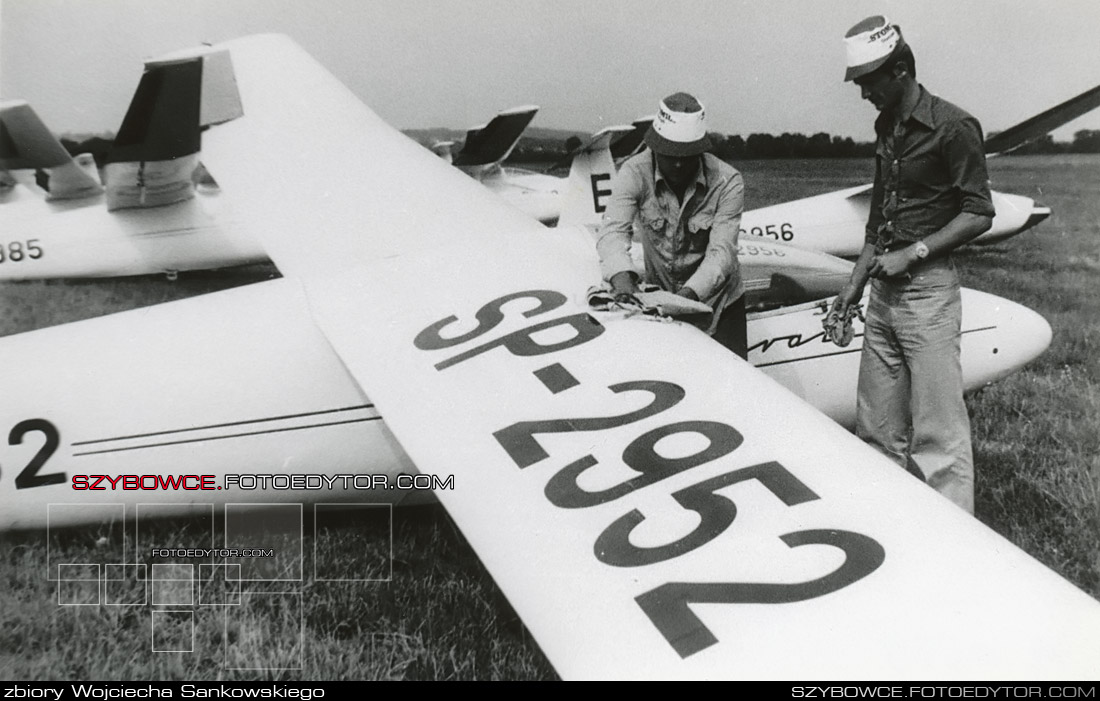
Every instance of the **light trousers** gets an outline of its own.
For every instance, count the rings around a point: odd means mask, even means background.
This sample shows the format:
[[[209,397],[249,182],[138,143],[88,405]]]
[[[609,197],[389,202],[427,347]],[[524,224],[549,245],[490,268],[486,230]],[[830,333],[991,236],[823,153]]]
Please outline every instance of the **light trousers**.
[[[911,272],[910,278],[873,279],[866,319],[857,394],[857,435],[904,468],[924,478],[929,485],[972,515],[973,511],[974,475],[969,420],[964,400],[960,355],[961,329],[961,295],[957,274],[949,258],[920,263]]]

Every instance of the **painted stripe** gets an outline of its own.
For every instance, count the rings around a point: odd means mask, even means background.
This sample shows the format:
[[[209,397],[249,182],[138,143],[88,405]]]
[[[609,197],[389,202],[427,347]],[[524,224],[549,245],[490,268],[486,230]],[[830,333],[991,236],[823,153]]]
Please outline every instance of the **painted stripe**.
[[[243,425],[305,417],[337,413],[373,408],[374,404],[367,404],[358,406],[294,414],[224,423],[188,428],[176,429],[101,439],[73,442],[72,446],[90,445],[100,443],[158,436]]]
[[[224,435],[148,444],[127,447],[113,448],[77,453],[73,453],[74,457],[120,452],[149,448],[164,447],[183,444],[205,442],[258,435],[273,434],[277,433],[341,425],[371,421],[382,421],[382,416],[374,416],[327,423],[288,427]]]

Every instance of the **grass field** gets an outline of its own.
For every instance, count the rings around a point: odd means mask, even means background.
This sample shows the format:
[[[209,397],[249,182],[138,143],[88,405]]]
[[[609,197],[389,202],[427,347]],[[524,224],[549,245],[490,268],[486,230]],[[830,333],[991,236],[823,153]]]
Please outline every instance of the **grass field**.
[[[42,533],[0,539],[0,679],[277,679],[554,679],[556,675],[455,526],[438,506],[394,510],[392,578],[386,582],[324,582],[307,569],[301,582],[255,585],[245,592],[250,602],[228,617],[224,608],[194,606],[194,653],[150,652],[150,607],[58,607],[58,585],[44,577],[50,563],[118,560],[130,536],[115,529],[83,529],[55,536],[47,549]],[[1040,312],[1055,329],[1051,349],[1024,370],[969,397],[977,473],[977,517],[1091,595],[1100,598],[1100,288],[1100,156],[1006,157],[990,162],[995,189],[1030,196],[1054,209],[1054,215],[1034,230],[998,245],[969,248],[958,255],[965,285],[1013,299]],[[237,271],[183,274],[174,283],[161,278],[0,284],[0,336],[263,280],[276,273],[267,265]],[[871,175],[868,161],[757,161],[738,165],[745,174],[750,208],[867,182]],[[317,567],[337,568],[377,558],[389,526],[350,520],[325,531],[325,551]],[[184,542],[194,522],[161,523],[153,537],[172,544]],[[162,630],[170,639],[178,621],[163,619]]]

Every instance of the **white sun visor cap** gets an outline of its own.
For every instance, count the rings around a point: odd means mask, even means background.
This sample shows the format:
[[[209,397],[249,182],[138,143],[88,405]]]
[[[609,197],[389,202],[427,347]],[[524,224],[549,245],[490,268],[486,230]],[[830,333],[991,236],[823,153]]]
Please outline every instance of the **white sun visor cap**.
[[[899,26],[890,24],[884,16],[875,16],[864,19],[849,30],[844,39],[846,51],[847,67],[844,81],[850,81],[867,74],[882,66],[904,43]]]
[[[669,96],[660,102],[657,114],[645,136],[645,143],[658,155],[681,157],[695,156],[705,152],[709,144],[706,127],[705,110],[702,104],[689,94],[680,92]]]

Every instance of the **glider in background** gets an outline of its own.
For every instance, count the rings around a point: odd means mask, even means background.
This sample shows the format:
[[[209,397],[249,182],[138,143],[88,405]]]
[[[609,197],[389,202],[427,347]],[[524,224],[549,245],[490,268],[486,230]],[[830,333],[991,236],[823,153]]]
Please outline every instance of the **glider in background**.
[[[144,105],[132,103],[107,160],[105,193],[93,163],[80,170],[26,102],[11,102],[0,111],[2,164],[18,174],[0,195],[0,280],[125,276],[220,268],[268,261],[260,241],[244,232],[226,199],[200,164],[200,119],[196,112],[157,112],[145,123]],[[569,175],[563,178],[485,164],[481,182],[503,199],[536,218],[542,210],[567,225],[591,225],[598,221],[614,170],[610,147],[630,128],[610,127],[589,138],[571,153]],[[767,241],[744,247],[741,254],[753,303],[758,308],[798,303],[835,294],[847,279],[851,265],[831,257]],[[470,164],[490,157],[487,145],[496,144],[495,155],[505,157],[534,112],[531,108],[504,112],[476,134],[481,160],[463,148],[460,161]],[[139,155],[134,148],[147,126],[158,142]],[[45,170],[48,190],[44,191],[34,183],[33,171]]]
[[[107,277],[164,273],[172,275],[181,270],[218,268],[266,261],[268,257],[259,243],[241,234],[217,187],[199,179],[197,128],[175,127],[155,149],[160,162],[154,165],[128,160],[127,144],[137,139],[132,116],[123,121],[105,170],[105,188],[93,161],[84,153],[74,161],[25,101],[4,102],[0,112],[0,167],[13,174],[13,185],[0,195],[0,280]]]
[[[48,503],[83,503],[49,516],[93,516],[109,502],[154,501],[152,492],[73,492],[74,474],[205,472],[220,450],[238,451],[232,473],[366,473],[388,460],[454,481],[437,495],[560,674],[566,678],[872,678],[1035,679],[1095,678],[1100,672],[1100,605],[913,478],[784,387],[691,327],[627,317],[594,318],[582,301],[596,274],[590,243],[547,230],[389,127],[285,36],[258,36],[178,53],[148,63],[138,96],[156,106],[201,102],[204,154],[248,233],[262,242],[284,278],[179,302],[0,339],[0,353],[15,371],[0,376],[0,424],[10,438],[0,455],[0,502],[6,526],[42,524]],[[851,351],[823,345],[793,319],[770,339],[749,328],[757,356],[813,348],[820,367],[837,373]],[[221,491],[176,492],[162,504],[166,514],[193,502],[334,500],[331,491],[241,489],[225,482]],[[980,353],[1000,356],[1019,340],[1002,322],[1050,334],[1039,318],[1017,305],[990,298],[1002,315],[995,328],[967,328]],[[269,142],[273,133],[298,157],[292,173]],[[318,109],[328,116],[325,131],[307,128]]]

